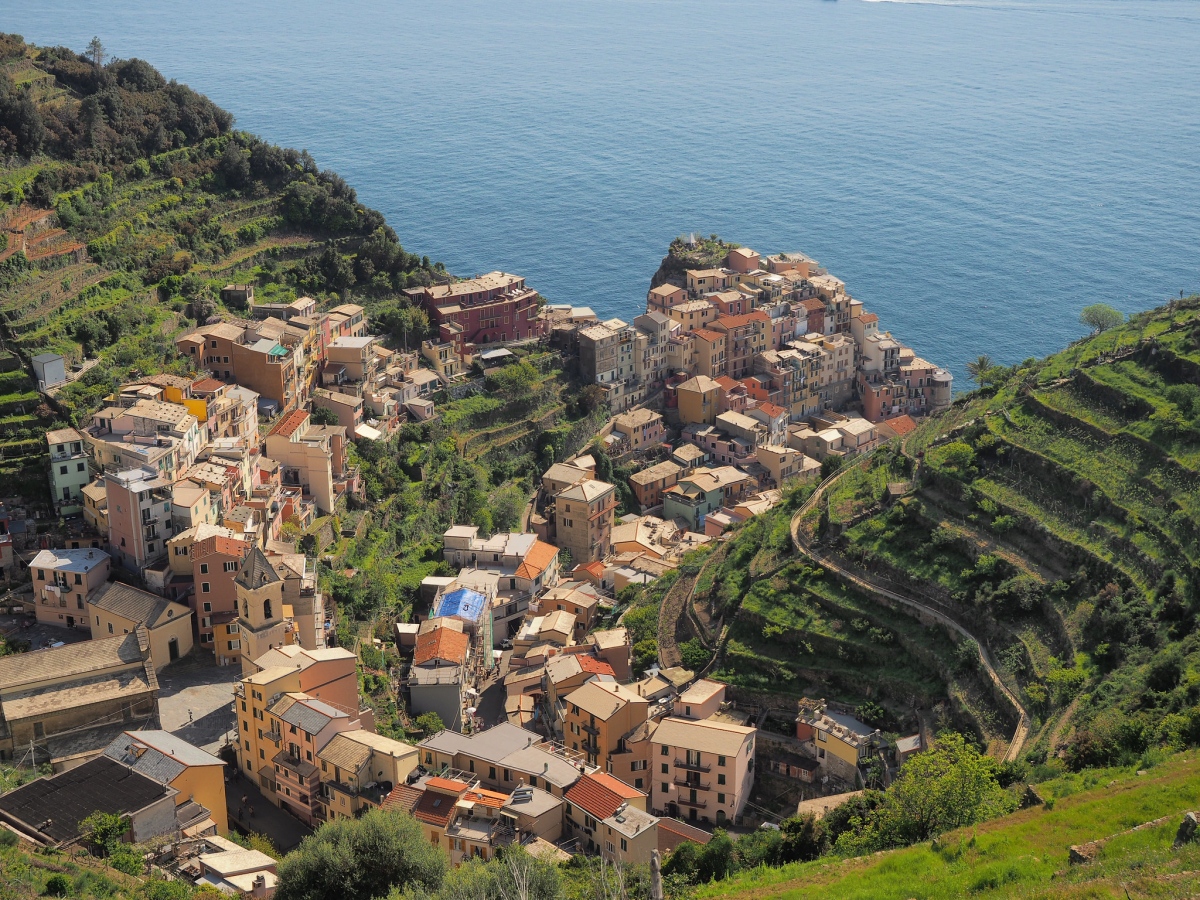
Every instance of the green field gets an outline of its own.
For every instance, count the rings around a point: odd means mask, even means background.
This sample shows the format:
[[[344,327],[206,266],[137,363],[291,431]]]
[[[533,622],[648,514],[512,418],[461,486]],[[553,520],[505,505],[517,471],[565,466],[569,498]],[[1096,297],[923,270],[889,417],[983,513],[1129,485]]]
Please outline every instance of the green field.
[[[1188,898],[1200,893],[1200,844],[1194,842],[1177,851],[1170,848],[1183,812],[1200,807],[1200,762],[1194,754],[1172,758],[1141,776],[1130,770],[1097,770],[1082,776],[1068,776],[1037,786],[1044,799],[1053,800],[1052,808],[1039,806],[942,836],[934,842],[851,860],[827,858],[814,862],[748,872],[699,888],[698,900],[763,897],[795,898],[820,896],[838,900],[953,900],[961,898]],[[1068,863],[1069,847],[1112,836],[1092,863],[1073,866]],[[1165,824],[1126,834],[1120,832],[1165,816]]]

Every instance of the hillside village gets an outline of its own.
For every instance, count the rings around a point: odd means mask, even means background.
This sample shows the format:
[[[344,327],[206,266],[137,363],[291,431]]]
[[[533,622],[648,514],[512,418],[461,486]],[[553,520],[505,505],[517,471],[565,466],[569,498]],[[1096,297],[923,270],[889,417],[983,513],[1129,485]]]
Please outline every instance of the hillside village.
[[[732,246],[720,266],[688,270],[649,289],[645,314],[600,322],[589,309],[545,304],[521,277],[498,273],[407,291],[436,332],[417,351],[389,350],[361,306],[344,302],[322,312],[314,299],[257,303],[253,284],[228,284],[220,296],[227,313],[174,338],[193,375],[149,375],[124,384],[85,423],[46,432],[49,492],[66,528],[62,545],[31,544],[25,521],[4,521],[3,566],[12,579],[27,569],[24,620],[65,638],[0,660],[0,759],[55,773],[0,796],[0,821],[32,841],[58,847],[80,839],[79,829],[48,812],[71,791],[86,808],[128,816],[133,841],[171,834],[201,841],[203,850],[172,862],[181,876],[212,879],[246,896],[270,896],[275,877],[271,858],[231,854],[230,822],[244,829],[247,799],[233,803],[239,783],[307,829],[377,807],[410,811],[454,865],[513,843],[637,864],[684,841],[706,843],[713,827],[751,825],[772,814],[750,802],[758,766],[811,785],[814,796],[862,786],[859,765],[886,750],[893,765],[920,749],[920,735],[894,746],[837,704],[803,701],[793,737],[760,744],[753,717],[727,698],[725,685],[679,667],[635,667],[631,636],[613,610],[623,589],[650,584],[738,524],[775,506],[789,483],[809,482],[949,405],[952,377],[895,340],[838,280],[800,253],[767,256]],[[335,646],[336,604],[320,587],[314,550],[296,541],[320,518],[363,502],[355,442],[386,442],[405,422],[435,422],[440,398],[471,395],[486,374],[517,363],[533,344],[556,349],[613,414],[589,449],[547,467],[527,508],[525,531],[486,534],[475,524],[454,524],[440,537],[445,574],[423,579],[415,619],[394,623],[394,649],[405,662],[402,690],[410,720],[433,715],[440,729],[413,743],[376,733],[374,709],[362,700],[355,648]],[[234,724],[218,757],[161,729],[158,675],[185,657],[228,670]],[[33,361],[41,390],[50,396],[69,379],[63,358],[45,353]],[[596,455],[630,473],[622,485],[603,480]]]

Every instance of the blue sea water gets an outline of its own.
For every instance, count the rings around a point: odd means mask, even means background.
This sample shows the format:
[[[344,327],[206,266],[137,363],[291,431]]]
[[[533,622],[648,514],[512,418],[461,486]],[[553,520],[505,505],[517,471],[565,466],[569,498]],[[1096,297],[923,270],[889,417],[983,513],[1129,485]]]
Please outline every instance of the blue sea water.
[[[1004,0],[976,2],[865,2],[861,0],[486,0],[317,2],[313,0],[6,0],[0,4],[0,27],[36,42],[83,48],[95,33],[116,56],[140,56],[234,112],[240,126],[278,143],[307,149],[355,186],[362,200],[384,212],[409,250],[440,259],[457,275],[501,268],[518,273],[553,301],[590,305],[603,316],[635,314],[671,237],[690,231],[716,233],[763,251],[802,250],[821,261],[897,335],[926,357],[949,366],[965,388],[964,362],[983,352],[1006,364],[1053,351],[1079,335],[1078,309],[1101,299],[1131,312],[1200,288],[1200,8],[1196,0]]]

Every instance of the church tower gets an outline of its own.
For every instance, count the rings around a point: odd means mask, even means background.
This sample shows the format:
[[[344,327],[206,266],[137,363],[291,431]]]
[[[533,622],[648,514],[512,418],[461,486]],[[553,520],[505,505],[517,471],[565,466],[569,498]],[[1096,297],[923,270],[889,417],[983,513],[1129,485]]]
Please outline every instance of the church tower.
[[[284,582],[259,547],[255,546],[245,558],[240,571],[234,582],[238,608],[238,623],[241,637],[242,671],[245,676],[258,670],[253,661],[269,650],[289,642],[289,628],[283,614],[283,596]]]

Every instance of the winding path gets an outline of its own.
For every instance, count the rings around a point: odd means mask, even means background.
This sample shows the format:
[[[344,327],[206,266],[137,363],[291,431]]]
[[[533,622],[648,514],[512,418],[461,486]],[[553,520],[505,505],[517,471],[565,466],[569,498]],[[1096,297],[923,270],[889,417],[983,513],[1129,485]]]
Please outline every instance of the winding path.
[[[927,604],[883,587],[849,570],[834,558],[813,549],[800,527],[802,518],[815,507],[828,490],[847,472],[854,468],[847,465],[824,480],[793,516],[790,523],[792,542],[798,552],[807,556],[845,580],[865,591],[916,610],[942,624],[975,643],[983,669],[994,684],[1010,702],[1018,714],[1018,724],[1004,758],[1005,762],[1017,759],[1029,735],[1031,719],[1016,694],[1005,685],[996,670],[983,644],[954,619]]]

